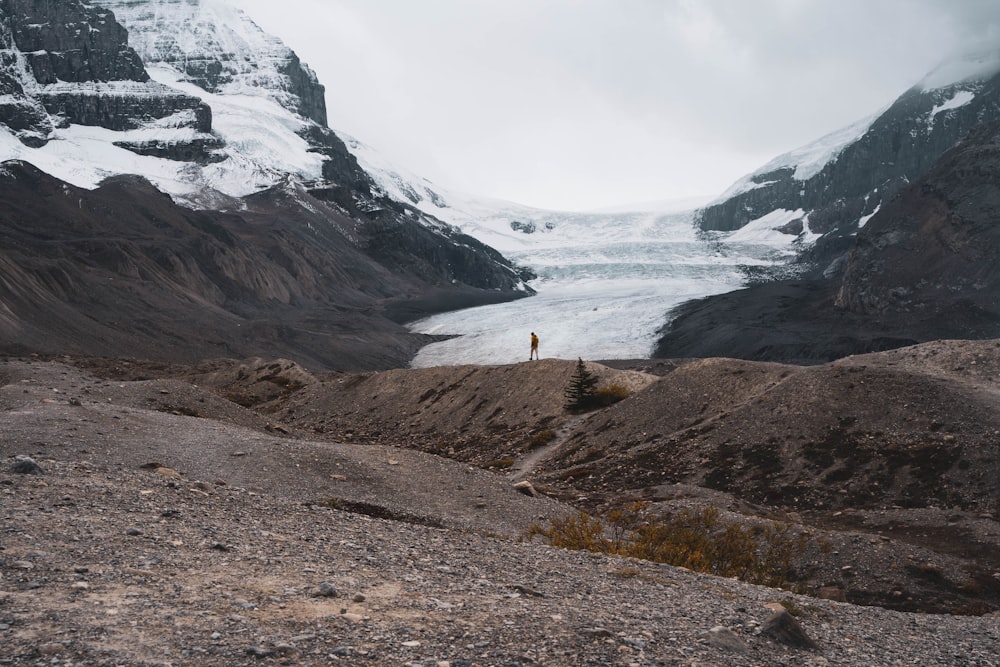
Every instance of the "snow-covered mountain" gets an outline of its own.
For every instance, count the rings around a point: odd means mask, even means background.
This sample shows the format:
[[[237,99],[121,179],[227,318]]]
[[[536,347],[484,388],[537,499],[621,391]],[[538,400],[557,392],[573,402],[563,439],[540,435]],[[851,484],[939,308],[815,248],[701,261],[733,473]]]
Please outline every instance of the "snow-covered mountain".
[[[37,1],[0,0],[0,225],[0,347],[12,350],[105,354],[116,349],[155,358],[235,353],[291,356],[335,367],[381,367],[402,364],[422,342],[398,322],[447,309],[515,299],[532,293],[522,272],[496,251],[454,227],[380,191],[326,121],[322,85],[293,52],[224,0]]]
[[[119,22],[128,29],[130,45],[147,65],[165,66],[178,72],[183,79],[210,93],[226,96],[263,97],[320,125],[327,125],[325,90],[313,71],[281,40],[264,32],[241,10],[223,0],[149,0],[142,2],[131,0],[92,0],[92,4],[111,10]]]
[[[200,206],[223,206],[227,197],[242,197],[274,185],[290,176],[302,180],[328,180],[367,195],[368,178],[326,122],[324,91],[313,72],[277,39],[263,32],[248,16],[223,0],[101,0],[87,5],[77,1],[39,4],[21,0],[9,0],[10,13],[0,26],[0,46],[4,51],[0,119],[12,132],[0,134],[0,157],[24,160],[76,186],[92,188],[111,174],[140,174],[177,200]]]
[[[775,159],[740,180],[700,212],[699,223],[705,230],[767,229],[817,244],[805,255],[830,276],[838,272],[858,230],[903,187],[926,173],[939,157],[982,123],[1000,118],[1000,50],[988,50],[946,62],[925,77],[885,109],[850,126]]]

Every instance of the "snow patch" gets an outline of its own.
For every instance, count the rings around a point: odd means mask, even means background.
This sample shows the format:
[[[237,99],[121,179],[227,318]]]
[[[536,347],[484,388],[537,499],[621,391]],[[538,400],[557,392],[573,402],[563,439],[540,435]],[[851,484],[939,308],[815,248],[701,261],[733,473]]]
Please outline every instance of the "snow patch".
[[[938,114],[967,105],[975,98],[975,93],[968,90],[960,90],[955,92],[951,98],[944,102],[936,106],[931,110],[928,121],[928,125],[932,125],[934,119]]]
[[[802,208],[792,211],[784,209],[777,209],[763,216],[751,221],[739,229],[724,236],[727,243],[734,244],[769,246],[778,249],[786,248],[799,239],[799,235],[785,233],[777,230],[795,220],[804,218],[805,212]]]
[[[868,222],[871,219],[880,211],[881,207],[881,202],[874,210],[871,214],[865,215],[860,218],[858,222],[858,228],[860,229],[864,227]]]

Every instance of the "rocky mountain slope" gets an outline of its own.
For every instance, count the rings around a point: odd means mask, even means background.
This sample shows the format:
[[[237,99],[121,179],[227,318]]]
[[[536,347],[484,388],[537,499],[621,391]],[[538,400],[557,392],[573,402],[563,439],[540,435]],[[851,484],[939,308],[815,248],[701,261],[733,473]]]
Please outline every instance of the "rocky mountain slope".
[[[240,212],[193,211],[179,206],[142,179],[118,177],[93,190],[74,188],[22,163],[10,162],[0,171],[0,248],[0,282],[3,286],[2,347],[5,351],[65,352],[189,361],[216,356],[272,355],[293,357],[314,367],[348,369],[397,367],[429,339],[409,332],[397,322],[423,313],[513,297],[518,278],[502,258],[469,239],[399,221],[403,215],[390,209],[355,218],[290,183],[246,199]]]
[[[1000,292],[994,276],[998,247],[995,222],[998,210],[996,145],[1000,124],[982,123],[960,143],[940,157],[926,174],[885,202],[856,235],[843,264],[845,270],[828,276],[758,285],[738,292],[684,304],[673,313],[653,356],[730,356],[750,359],[816,363],[848,355],[943,338],[988,338],[1000,336]]]
[[[1000,207],[1000,121],[979,126],[968,139],[942,157],[916,187],[906,189],[861,231],[851,252],[838,295],[837,306],[856,313],[884,317],[893,314],[905,314],[924,319],[962,318],[974,320],[969,325],[971,338],[995,333],[1000,318],[1000,286],[997,275],[997,261],[1000,256],[1000,230],[996,223]]]
[[[901,189],[925,175],[942,154],[957,144],[979,125],[1000,119],[1000,51],[984,50],[942,64],[884,110],[867,119],[776,159],[735,184],[716,201],[700,211],[699,223],[704,230],[736,230],[777,211],[798,212],[784,229],[791,237],[808,233],[819,237],[805,257],[819,272],[836,273],[843,267],[839,263],[858,231]]]

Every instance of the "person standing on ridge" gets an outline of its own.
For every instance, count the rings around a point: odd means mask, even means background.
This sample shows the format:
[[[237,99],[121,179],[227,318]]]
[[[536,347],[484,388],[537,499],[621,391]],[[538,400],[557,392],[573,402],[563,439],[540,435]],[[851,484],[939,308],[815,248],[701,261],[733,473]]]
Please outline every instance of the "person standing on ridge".
[[[531,332],[531,339],[530,337],[531,344],[529,356],[529,360],[533,359],[537,360],[539,359],[538,352],[539,337],[533,332]]]

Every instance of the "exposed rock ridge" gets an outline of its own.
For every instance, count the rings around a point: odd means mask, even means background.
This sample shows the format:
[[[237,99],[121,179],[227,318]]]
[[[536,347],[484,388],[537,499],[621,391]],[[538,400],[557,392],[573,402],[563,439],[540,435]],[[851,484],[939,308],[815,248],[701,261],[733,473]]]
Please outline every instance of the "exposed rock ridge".
[[[979,124],[1000,118],[1000,76],[995,71],[980,78],[972,78],[933,88],[914,86],[877,117],[860,137],[846,145],[818,172],[806,178],[797,175],[797,165],[777,158],[775,168],[753,174],[739,192],[730,198],[707,207],[700,212],[699,225],[706,230],[733,231],[777,209],[804,210],[810,231],[824,235],[805,258],[816,263],[820,270],[836,271],[839,266],[830,264],[848,250],[853,236],[866,220],[902,188],[920,178],[942,154],[960,141]]]
[[[170,118],[173,125],[188,127],[198,133],[196,146],[217,147],[211,136],[211,109],[200,100],[151,81],[137,53],[127,45],[127,32],[107,9],[95,8],[76,0],[55,3],[38,0],[2,0],[0,26],[0,93],[5,94],[0,106],[0,119],[26,145],[37,147],[46,144],[56,127],[70,123],[103,127],[114,130],[136,129],[151,121]],[[204,150],[194,150],[201,157]]]
[[[184,0],[93,0],[96,4],[113,11],[115,15],[129,29],[129,42],[147,64],[164,63],[183,73],[188,80],[209,92],[215,93],[243,91],[250,94],[262,94],[322,126],[327,126],[325,91],[312,69],[300,61],[297,55],[277,38],[264,32],[242,11],[225,3]]]
[[[989,331],[976,332],[976,337],[1000,333],[1000,243],[1000,123],[990,123],[979,128],[964,142],[943,156],[921,182],[905,191],[879,212],[859,234],[850,256],[837,299],[837,305],[857,313],[882,316],[892,313],[909,313],[930,317],[955,309],[960,304],[992,316],[994,327]]]

